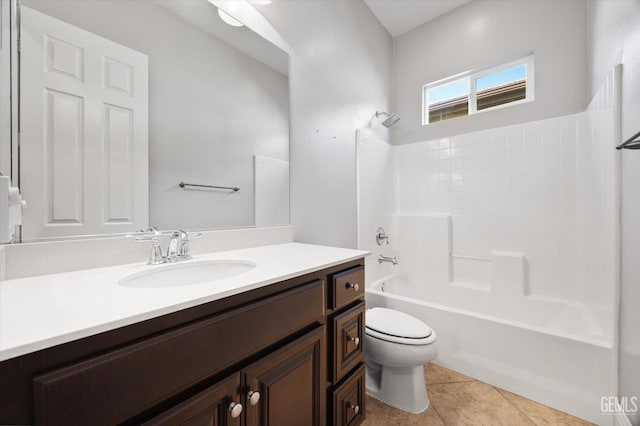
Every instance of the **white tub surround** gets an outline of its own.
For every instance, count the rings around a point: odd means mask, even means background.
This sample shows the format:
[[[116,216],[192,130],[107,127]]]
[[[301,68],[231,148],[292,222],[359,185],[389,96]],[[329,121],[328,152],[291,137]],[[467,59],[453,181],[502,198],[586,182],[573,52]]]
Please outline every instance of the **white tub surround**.
[[[619,275],[619,152],[614,149],[619,140],[620,68],[611,71],[586,111],[582,113],[392,147],[363,132],[360,142],[359,178],[361,182],[394,182],[393,196],[384,195],[388,204],[381,208],[375,188],[360,186],[360,248],[372,250],[379,248],[367,238],[383,223],[392,247],[381,247],[399,258],[398,266],[377,267],[375,258],[367,258],[369,306],[383,306],[409,313],[438,330],[440,347],[438,363],[599,424],[610,423],[600,413],[600,396],[616,394],[617,306]],[[376,293],[375,283],[388,282],[387,293]]]
[[[540,295],[531,291],[531,280],[528,269],[532,261],[521,252],[489,250],[486,255],[457,254],[453,251],[451,237],[454,233],[451,219],[446,215],[393,215],[394,224],[392,231],[400,247],[407,248],[400,252],[400,262],[395,272],[409,279],[396,281],[397,285],[406,287],[405,295],[416,299],[493,317],[562,334],[571,338],[589,339],[592,343],[612,348],[613,335],[609,324],[611,312],[598,305],[588,303],[577,298],[569,300]]]
[[[162,288],[132,288],[117,283],[133,273],[175,266],[177,264],[153,266],[140,263],[16,279],[0,282],[0,361],[57,345],[230,296],[360,258],[369,254],[364,251],[296,243],[282,244],[195,255],[193,260],[179,263],[184,264],[209,260],[233,260],[255,263],[257,267],[239,275],[203,283]]]

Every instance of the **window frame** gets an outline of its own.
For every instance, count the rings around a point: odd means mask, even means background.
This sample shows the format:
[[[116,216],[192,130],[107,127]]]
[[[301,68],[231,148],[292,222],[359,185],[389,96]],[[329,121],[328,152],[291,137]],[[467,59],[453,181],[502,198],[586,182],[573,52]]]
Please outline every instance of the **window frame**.
[[[422,125],[425,126],[448,120],[441,120],[429,123],[428,96],[428,91],[431,89],[453,83],[461,80],[468,79],[469,90],[468,103],[468,116],[531,102],[535,100],[535,65],[534,54],[532,53],[524,57],[494,66],[465,72],[454,75],[426,84],[422,85]],[[477,107],[477,80],[486,76],[517,67],[522,65],[526,65],[526,75],[525,98],[478,110]]]

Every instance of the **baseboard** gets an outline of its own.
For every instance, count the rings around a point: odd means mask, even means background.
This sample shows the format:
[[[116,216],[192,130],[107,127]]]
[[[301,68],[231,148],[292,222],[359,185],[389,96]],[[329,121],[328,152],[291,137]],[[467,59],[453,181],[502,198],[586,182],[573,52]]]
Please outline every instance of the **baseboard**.
[[[614,417],[614,426],[633,426],[628,416],[624,413],[616,413]]]

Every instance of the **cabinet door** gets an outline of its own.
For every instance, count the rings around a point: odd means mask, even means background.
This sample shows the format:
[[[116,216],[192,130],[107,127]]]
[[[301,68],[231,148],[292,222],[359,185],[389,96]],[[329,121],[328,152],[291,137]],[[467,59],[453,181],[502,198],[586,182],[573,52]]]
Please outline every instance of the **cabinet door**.
[[[148,421],[143,425],[168,425],[209,426],[240,426],[241,414],[244,408],[240,403],[240,374],[237,373],[221,381],[183,402],[177,405],[160,415]]]
[[[318,328],[250,366],[243,371],[243,394],[246,410],[246,426],[285,426],[314,425],[319,426],[325,424],[325,383],[323,379],[326,375],[325,348],[325,335],[324,326]]]

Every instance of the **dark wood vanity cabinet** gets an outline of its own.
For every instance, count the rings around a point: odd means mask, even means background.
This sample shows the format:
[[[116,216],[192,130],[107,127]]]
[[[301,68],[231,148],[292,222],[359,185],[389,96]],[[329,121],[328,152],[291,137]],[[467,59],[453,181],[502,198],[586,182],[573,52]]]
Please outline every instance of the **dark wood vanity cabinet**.
[[[328,356],[329,365],[328,374],[328,379],[331,383],[327,396],[333,417],[329,422],[337,426],[347,426],[358,425],[363,421],[365,414],[365,396],[364,339],[365,323],[364,280],[364,265],[354,265],[329,276],[328,320],[327,321],[331,346]]]
[[[221,381],[143,424],[162,426],[179,425],[221,425],[238,426],[242,424],[248,425],[325,425],[325,404],[322,396],[322,375],[324,371],[324,327],[319,328],[270,355],[254,363],[237,373]]]
[[[0,362],[0,424],[92,425],[113,424],[260,426],[273,425],[356,425],[364,418],[364,388],[355,393],[353,383],[364,383],[364,355],[362,348],[364,325],[364,260],[361,259],[149,320]]]

